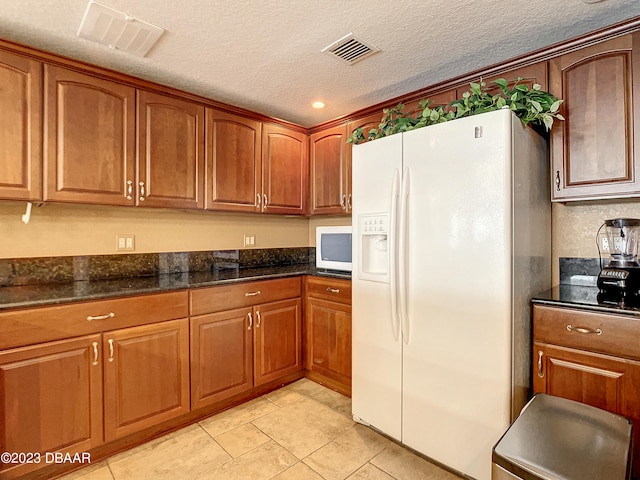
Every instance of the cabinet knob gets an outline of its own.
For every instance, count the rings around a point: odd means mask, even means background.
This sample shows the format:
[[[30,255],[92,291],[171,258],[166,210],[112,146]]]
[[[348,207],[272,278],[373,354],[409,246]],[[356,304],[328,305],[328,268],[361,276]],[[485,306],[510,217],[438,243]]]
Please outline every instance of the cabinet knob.
[[[339,293],[340,291],[339,289],[331,288],[332,287],[327,287],[326,291],[333,293]]]
[[[560,192],[560,171],[558,170],[556,170],[555,175],[555,186],[556,192]]]
[[[257,319],[256,328],[260,328],[261,322],[261,316],[259,311],[260,310],[256,311],[256,317]]]
[[[131,200],[132,199],[133,191],[133,181],[129,180],[127,182],[127,193],[126,198],[127,200]]]
[[[251,311],[250,313],[249,311],[248,316],[249,324],[247,329],[250,331],[253,325],[253,319]]]
[[[252,292],[245,292],[244,296],[249,297],[256,296],[261,294],[261,291],[259,290]]]
[[[259,209],[261,207],[262,201],[262,197],[260,193],[256,194],[257,202],[257,208]]]
[[[347,207],[350,211],[352,208],[352,194],[349,194],[348,196],[347,203]]]
[[[109,347],[109,355],[108,360],[109,362],[113,362],[114,360],[114,341],[113,339],[109,339],[108,341]]]
[[[139,199],[140,201],[144,201],[145,199],[145,186],[143,181],[139,182],[140,191],[140,195]]]
[[[268,206],[268,199],[267,194],[263,194],[263,204],[265,208]]]
[[[346,195],[342,195],[341,199],[340,204],[341,207],[346,210],[347,207],[346,202]]]

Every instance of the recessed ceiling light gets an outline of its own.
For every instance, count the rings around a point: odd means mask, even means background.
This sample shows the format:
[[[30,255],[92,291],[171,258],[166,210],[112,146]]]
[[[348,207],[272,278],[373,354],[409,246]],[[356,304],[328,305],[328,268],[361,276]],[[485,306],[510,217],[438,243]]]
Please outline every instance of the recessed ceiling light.
[[[317,109],[321,109],[325,107],[325,103],[321,101],[317,101],[312,104],[313,109],[314,108]]]

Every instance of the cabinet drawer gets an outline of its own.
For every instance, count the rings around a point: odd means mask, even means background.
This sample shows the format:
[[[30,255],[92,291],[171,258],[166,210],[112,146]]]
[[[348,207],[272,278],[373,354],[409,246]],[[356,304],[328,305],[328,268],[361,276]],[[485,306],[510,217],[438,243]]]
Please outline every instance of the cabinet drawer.
[[[640,319],[635,317],[569,309],[534,305],[534,340],[536,341],[571,347],[618,356],[634,358],[640,358]]]
[[[260,281],[190,290],[190,311],[192,316],[244,307],[301,296],[301,282],[300,277]]]
[[[188,292],[184,291],[78,303],[55,306],[12,311],[0,314],[0,349],[8,348],[103,332],[104,331],[186,317],[188,316]]]
[[[308,276],[307,279],[307,295],[310,297],[324,299],[349,304],[351,304],[351,281],[347,280],[328,278],[323,278]]]

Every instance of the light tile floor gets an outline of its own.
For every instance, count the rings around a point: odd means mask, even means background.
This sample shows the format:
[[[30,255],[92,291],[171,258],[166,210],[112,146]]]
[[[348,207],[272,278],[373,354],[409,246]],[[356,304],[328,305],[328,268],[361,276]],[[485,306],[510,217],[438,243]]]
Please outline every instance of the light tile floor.
[[[458,477],[435,466],[368,428],[353,422],[351,418],[351,399],[306,379],[302,379],[285,387],[115,456],[61,478],[65,480],[261,480],[340,480],[344,479],[401,480],[456,480]]]

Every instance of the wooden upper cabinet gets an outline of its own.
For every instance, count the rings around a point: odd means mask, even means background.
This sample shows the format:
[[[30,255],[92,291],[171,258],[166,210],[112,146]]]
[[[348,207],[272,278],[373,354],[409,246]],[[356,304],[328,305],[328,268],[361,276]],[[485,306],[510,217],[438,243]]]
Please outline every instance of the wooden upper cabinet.
[[[312,134],[310,138],[310,206],[311,214],[336,214],[347,213],[347,204],[350,191],[347,183],[350,172],[347,171],[347,134],[347,126],[343,125]]]
[[[306,134],[280,126],[269,124],[263,124],[262,149],[262,211],[270,213],[291,214],[306,214],[308,188],[308,139]]]
[[[42,66],[41,62],[0,50],[0,199],[37,200],[42,199],[42,119],[41,115],[42,93]]]
[[[502,92],[498,86],[491,83],[495,80],[501,78],[506,79],[511,88],[515,83],[515,79],[519,77],[524,79],[518,84],[526,85],[531,90],[534,84],[539,84],[542,90],[547,91],[549,87],[548,76],[548,65],[546,61],[542,61],[531,65],[503,72],[497,75],[481,78],[487,85],[489,95],[494,95]],[[458,87],[460,95],[469,88]]]
[[[141,206],[183,208],[204,208],[204,127],[205,117],[204,106],[196,103],[138,89],[138,155],[137,204]]]
[[[46,452],[77,453],[85,452],[103,443],[102,404],[102,367],[100,334],[47,343],[0,352],[0,452],[26,452],[39,453],[43,456],[41,464],[10,464],[0,461],[0,478],[16,478],[30,470],[41,467]]]
[[[51,65],[45,65],[45,145],[44,149],[45,165],[44,169],[45,181],[44,200],[115,205],[134,205],[134,200],[127,190],[127,181],[134,182],[135,168],[135,94],[134,88]]]
[[[551,133],[552,149],[552,200],[559,201],[636,196],[640,193],[640,158],[634,157],[634,136],[636,146],[640,140],[640,87],[640,33],[626,35],[563,55],[550,61],[550,92],[565,100],[561,108],[565,121],[555,123]]]
[[[258,211],[258,197],[261,201],[261,139],[262,125],[259,121],[209,108],[206,111],[207,136],[206,157],[206,208],[213,210]]]

